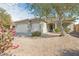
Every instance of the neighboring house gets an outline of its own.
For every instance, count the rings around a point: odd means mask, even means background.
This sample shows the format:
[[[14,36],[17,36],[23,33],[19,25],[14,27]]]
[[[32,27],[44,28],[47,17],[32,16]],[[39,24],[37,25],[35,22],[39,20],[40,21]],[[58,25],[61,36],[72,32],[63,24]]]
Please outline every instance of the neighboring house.
[[[74,27],[75,32],[79,32],[79,24],[75,24]]]
[[[14,23],[16,27],[15,26],[17,34],[25,34],[29,35],[33,32],[38,31],[42,33],[53,32],[54,32],[54,29],[57,28],[57,22],[59,21],[54,20],[57,18],[50,18],[46,20],[45,19],[43,20],[44,19],[41,20],[37,18],[33,19],[27,19],[19,21],[14,22]]]

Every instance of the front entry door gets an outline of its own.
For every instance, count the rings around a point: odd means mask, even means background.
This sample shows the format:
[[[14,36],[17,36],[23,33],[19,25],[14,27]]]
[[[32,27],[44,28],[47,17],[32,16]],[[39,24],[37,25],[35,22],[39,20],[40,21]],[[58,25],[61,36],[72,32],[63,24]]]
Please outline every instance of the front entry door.
[[[53,27],[54,29],[53,25],[54,24],[48,24],[48,32],[53,32]]]

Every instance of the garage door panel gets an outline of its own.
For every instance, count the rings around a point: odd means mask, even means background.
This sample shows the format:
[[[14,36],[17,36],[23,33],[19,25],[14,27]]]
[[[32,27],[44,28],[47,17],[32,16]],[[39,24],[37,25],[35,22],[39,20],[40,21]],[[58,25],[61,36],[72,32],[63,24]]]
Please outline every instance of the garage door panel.
[[[29,24],[19,24],[21,25],[17,25],[16,28],[16,32],[23,33],[28,33],[29,30],[28,25]]]

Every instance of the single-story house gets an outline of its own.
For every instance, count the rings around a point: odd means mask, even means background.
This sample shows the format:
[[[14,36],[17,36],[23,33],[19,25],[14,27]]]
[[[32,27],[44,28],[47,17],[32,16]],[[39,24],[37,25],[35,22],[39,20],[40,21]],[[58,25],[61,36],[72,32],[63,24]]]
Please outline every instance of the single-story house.
[[[50,18],[47,20],[43,19],[45,20],[42,19],[41,21],[39,18],[34,18],[36,19],[27,19],[14,22],[17,34],[25,34],[29,35],[33,32],[38,31],[42,33],[53,32],[54,32],[54,29],[58,27],[57,26],[58,21],[54,19],[57,19],[55,18]],[[70,27],[71,27],[71,26],[70,25]]]
[[[16,31],[18,34],[28,34],[29,35],[33,32],[38,31],[42,33],[51,32],[53,32],[56,24],[55,25],[56,21],[49,19],[51,20],[48,20],[44,21],[46,20],[41,20],[37,18],[33,19],[27,19],[19,21],[14,22]]]

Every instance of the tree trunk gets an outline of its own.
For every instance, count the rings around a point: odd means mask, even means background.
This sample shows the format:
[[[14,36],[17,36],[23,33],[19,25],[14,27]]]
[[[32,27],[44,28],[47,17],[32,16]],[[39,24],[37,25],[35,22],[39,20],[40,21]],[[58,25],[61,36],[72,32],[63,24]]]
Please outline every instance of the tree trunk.
[[[62,16],[58,17],[59,25],[61,31],[60,36],[64,36],[66,34],[63,27],[62,22],[62,18],[60,17]]]

